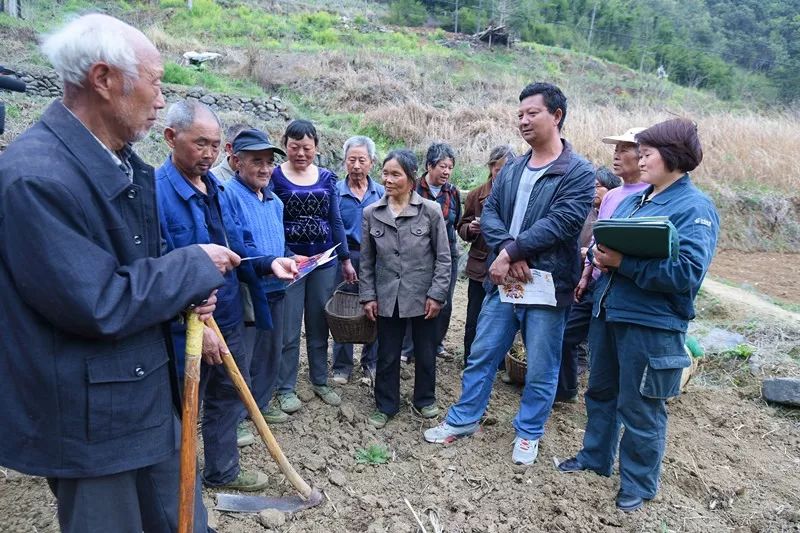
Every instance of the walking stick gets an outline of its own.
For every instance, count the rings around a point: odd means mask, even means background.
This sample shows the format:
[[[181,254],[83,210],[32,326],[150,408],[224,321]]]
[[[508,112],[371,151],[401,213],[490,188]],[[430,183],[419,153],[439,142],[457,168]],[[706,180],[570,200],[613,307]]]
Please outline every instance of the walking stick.
[[[178,518],[178,533],[193,533],[194,508],[195,498],[197,433],[198,399],[198,392],[200,377],[200,367],[203,338],[203,324],[194,312],[188,312],[186,318],[187,331],[186,336],[184,394],[182,409],[180,461],[179,499]]]
[[[300,476],[289,462],[270,430],[260,410],[234,360],[213,317],[207,323],[216,333],[223,346],[223,363],[238,393],[268,450],[284,475],[300,494],[314,505],[322,502],[322,494],[316,489],[312,489]]]

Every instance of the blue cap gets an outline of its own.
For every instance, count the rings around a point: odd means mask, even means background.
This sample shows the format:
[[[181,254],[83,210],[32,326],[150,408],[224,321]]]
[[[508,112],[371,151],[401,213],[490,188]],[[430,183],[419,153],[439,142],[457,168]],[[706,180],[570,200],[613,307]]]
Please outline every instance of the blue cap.
[[[281,149],[273,145],[268,137],[267,133],[257,129],[248,129],[240,132],[234,139],[232,143],[233,154],[242,151],[250,151],[271,150],[284,156],[287,154]]]

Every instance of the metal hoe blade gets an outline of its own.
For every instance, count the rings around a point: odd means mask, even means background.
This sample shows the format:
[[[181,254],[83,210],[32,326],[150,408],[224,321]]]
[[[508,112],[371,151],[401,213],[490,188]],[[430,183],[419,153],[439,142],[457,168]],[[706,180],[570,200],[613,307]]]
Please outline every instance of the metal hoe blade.
[[[247,513],[257,513],[269,509],[274,509],[288,513],[301,511],[319,505],[323,500],[323,496],[318,490],[314,490],[308,499],[304,499],[298,495],[280,497],[258,496],[219,493],[216,495],[217,499],[217,503],[215,509],[219,511]]]

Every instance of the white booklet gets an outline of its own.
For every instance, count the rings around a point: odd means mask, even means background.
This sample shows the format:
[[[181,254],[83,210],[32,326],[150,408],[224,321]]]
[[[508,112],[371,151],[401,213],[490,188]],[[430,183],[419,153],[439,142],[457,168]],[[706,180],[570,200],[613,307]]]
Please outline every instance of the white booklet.
[[[523,282],[507,276],[505,283],[499,286],[500,296],[500,302],[529,305],[541,305],[556,306],[556,302],[554,285],[552,274],[541,270],[531,269],[532,281],[528,282]]]

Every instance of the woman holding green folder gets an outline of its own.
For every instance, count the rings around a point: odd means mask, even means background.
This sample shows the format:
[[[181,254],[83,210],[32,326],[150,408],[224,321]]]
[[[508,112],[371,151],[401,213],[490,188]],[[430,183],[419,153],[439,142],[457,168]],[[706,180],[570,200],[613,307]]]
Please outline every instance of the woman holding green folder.
[[[677,257],[647,258],[626,255],[601,245],[595,245],[591,251],[594,263],[603,273],[595,288],[595,303],[589,335],[591,366],[586,401],[588,419],[582,449],[577,456],[559,463],[558,469],[564,472],[591,470],[603,476],[610,476],[619,446],[620,488],[616,498],[616,506],[623,511],[634,511],[656,496],[666,437],[667,415],[664,400],[678,394],[682,369],[691,363],[683,347],[688,323],[695,315],[693,302],[714,254],[719,228],[719,219],[713,202],[694,186],[687,172],[694,170],[703,158],[695,123],[684,119],[674,119],[651,126],[635,136],[639,144],[641,177],[650,187],[625,199],[616,210],[613,218],[667,216],[680,237]],[[625,429],[620,440],[619,433],[623,425]]]

